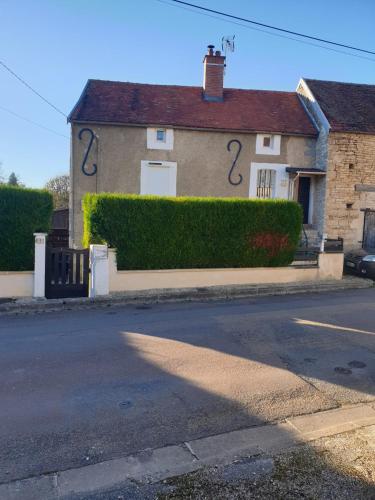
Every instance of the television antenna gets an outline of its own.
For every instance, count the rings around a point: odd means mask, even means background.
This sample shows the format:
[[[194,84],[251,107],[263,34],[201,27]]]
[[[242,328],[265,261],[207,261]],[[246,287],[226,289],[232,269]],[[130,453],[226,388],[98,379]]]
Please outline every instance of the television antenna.
[[[235,49],[235,42],[234,44],[235,35],[231,35],[233,36],[223,36],[222,39],[222,52],[224,52],[224,55],[227,56],[227,52],[231,52],[233,53]]]

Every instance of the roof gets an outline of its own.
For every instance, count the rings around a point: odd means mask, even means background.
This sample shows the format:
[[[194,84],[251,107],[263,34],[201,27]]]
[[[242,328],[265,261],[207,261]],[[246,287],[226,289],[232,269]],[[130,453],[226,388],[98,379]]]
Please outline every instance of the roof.
[[[315,174],[324,175],[327,173],[323,170],[318,168],[296,167],[286,167],[286,172],[291,173],[296,173],[294,174],[303,173],[308,173]]]
[[[80,99],[69,116],[69,121],[155,126],[167,126],[189,128],[278,133],[296,135],[316,135],[316,130],[295,92],[287,92],[234,89],[224,89],[224,102],[207,102],[202,97],[202,87],[143,84],[94,80],[89,80]]]
[[[371,85],[318,80],[308,79],[304,79],[320,106],[330,125],[332,131],[343,132],[353,132],[375,134],[375,85]]]

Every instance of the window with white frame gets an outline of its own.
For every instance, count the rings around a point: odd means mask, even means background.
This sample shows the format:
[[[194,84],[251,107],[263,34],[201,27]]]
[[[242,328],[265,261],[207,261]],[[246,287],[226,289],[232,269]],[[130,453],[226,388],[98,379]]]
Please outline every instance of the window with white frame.
[[[169,150],[173,150],[174,140],[174,133],[173,129],[163,128],[147,128],[147,148],[150,149]]]
[[[280,155],[281,137],[280,135],[266,134],[257,134],[256,139],[256,154],[265,155]]]
[[[265,199],[270,198],[274,198],[275,194],[275,188],[276,170],[268,169],[259,169],[257,172],[257,178],[256,197]]]
[[[140,194],[147,195],[145,194],[163,196],[176,196],[177,162],[155,161],[141,161]]]
[[[251,162],[250,168],[249,197],[254,198],[258,197],[263,198],[275,198],[288,199],[289,189],[289,175],[285,169],[289,166],[288,164]]]

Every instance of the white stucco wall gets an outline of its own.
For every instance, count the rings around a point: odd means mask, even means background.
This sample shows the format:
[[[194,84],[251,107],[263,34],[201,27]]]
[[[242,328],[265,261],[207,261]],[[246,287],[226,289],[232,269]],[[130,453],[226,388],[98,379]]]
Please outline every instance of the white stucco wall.
[[[32,297],[33,295],[34,271],[2,271],[0,274],[0,298],[26,297]]]
[[[343,254],[319,254],[319,266],[303,268],[289,266],[276,268],[239,268],[205,269],[159,270],[135,271],[117,271],[115,250],[109,250],[109,293],[117,292],[156,289],[177,288],[190,288],[231,285],[270,284],[293,283],[305,281],[313,281],[329,279],[338,280],[342,279],[343,267]]]

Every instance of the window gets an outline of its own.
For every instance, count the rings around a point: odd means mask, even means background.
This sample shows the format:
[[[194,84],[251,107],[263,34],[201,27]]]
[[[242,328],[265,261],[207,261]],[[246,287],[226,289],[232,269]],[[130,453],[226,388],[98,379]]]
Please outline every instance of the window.
[[[256,194],[257,198],[261,198],[265,199],[274,197],[275,187],[275,183],[276,171],[269,169],[260,169],[257,173],[257,185]]]
[[[177,163],[173,162],[159,161],[141,161],[140,194],[145,194],[163,196],[176,196]]]
[[[166,138],[166,133],[165,129],[157,129],[156,132],[156,140],[160,142],[165,142]]]
[[[256,139],[256,154],[263,155],[280,155],[281,137],[280,135],[262,134],[257,134]]]
[[[257,162],[251,162],[250,167],[249,196],[251,198],[273,198],[288,199],[289,195],[289,174],[286,170],[289,166],[289,164]]]
[[[264,136],[263,139],[263,146],[268,148],[271,147],[271,136]]]
[[[174,144],[174,130],[167,128],[147,128],[147,132],[146,136],[147,140],[147,149],[167,150],[172,151]]]

